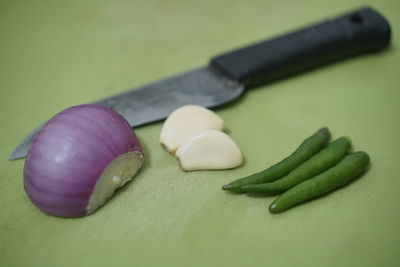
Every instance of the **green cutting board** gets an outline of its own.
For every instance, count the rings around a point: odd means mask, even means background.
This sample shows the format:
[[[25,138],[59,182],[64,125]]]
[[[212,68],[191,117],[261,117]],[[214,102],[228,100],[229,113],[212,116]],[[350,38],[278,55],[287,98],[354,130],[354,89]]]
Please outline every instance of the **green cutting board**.
[[[399,168],[400,94],[399,49],[400,2],[396,0],[368,1],[351,0],[321,1],[258,0],[254,1],[180,1],[176,0],[140,1],[116,0],[26,1],[2,1],[0,7],[0,241],[0,266],[75,266],[275,266],[400,266],[400,185]],[[207,63],[212,56],[251,42],[264,39],[359,7],[368,3],[387,17],[393,28],[392,47],[387,51],[342,62],[246,92],[240,99],[215,111],[225,120],[228,132],[241,148],[246,160],[242,166],[234,170],[182,172],[174,158],[160,147],[159,138],[162,122],[135,129],[147,153],[146,164],[137,177],[115,195],[109,203],[91,216],[75,219],[63,219],[44,214],[31,204],[24,191],[22,172],[24,160],[8,161],[7,157],[22,138],[37,125],[66,107],[89,102]],[[373,160],[369,173],[341,190],[278,215],[269,214],[268,207],[274,198],[229,194],[219,189],[223,184],[265,168],[286,156],[306,137],[322,126],[328,126],[335,137],[345,135],[351,137],[355,150],[366,150]]]

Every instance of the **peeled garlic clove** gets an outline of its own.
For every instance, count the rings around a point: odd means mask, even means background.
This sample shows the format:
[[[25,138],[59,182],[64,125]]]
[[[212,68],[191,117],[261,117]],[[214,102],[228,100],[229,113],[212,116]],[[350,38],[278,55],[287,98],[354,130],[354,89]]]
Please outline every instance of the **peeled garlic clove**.
[[[191,105],[186,105],[174,111],[166,120],[161,131],[160,138],[161,143],[169,152],[174,153],[182,143],[183,143],[190,137],[197,132],[204,130],[214,129],[217,130],[223,130],[224,124],[223,120],[211,110],[199,106]]]
[[[213,130],[205,130],[195,134],[188,140],[180,146],[176,152],[176,156],[178,159],[181,167],[184,171],[199,170],[210,170],[234,168],[241,165],[243,161],[243,157],[238,147],[231,137],[221,131]]]

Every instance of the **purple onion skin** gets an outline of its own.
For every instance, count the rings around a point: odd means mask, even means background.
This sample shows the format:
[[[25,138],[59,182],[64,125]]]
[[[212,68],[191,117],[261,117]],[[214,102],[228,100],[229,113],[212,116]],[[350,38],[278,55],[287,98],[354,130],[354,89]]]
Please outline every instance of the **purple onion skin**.
[[[129,124],[120,114],[109,108],[92,104],[70,107],[59,113],[47,122],[34,140],[27,155],[24,168],[24,187],[31,201],[42,211],[49,214],[62,217],[79,217],[87,215],[86,208],[95,185],[103,170],[119,155],[132,151],[142,151],[141,144]]]

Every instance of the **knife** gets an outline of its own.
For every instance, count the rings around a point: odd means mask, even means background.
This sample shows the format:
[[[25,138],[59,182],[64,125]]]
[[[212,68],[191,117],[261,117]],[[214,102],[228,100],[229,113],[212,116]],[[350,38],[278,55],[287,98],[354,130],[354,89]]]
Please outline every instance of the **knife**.
[[[173,111],[181,106],[191,104],[212,108],[229,102],[240,96],[245,90],[299,73],[336,61],[363,54],[380,51],[389,46],[391,33],[390,26],[387,20],[372,8],[365,7],[346,14],[267,40],[241,48],[213,57],[208,65],[123,93],[95,102],[115,110],[125,117],[132,127],[136,127],[164,119]],[[43,125],[41,125],[29,134],[10,155],[9,159],[12,160],[25,157],[33,140]]]

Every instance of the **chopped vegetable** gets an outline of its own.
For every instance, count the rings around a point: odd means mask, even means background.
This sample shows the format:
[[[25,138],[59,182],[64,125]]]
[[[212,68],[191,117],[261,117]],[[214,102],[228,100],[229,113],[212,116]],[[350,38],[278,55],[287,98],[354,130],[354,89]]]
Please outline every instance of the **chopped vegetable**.
[[[241,190],[246,192],[261,193],[281,193],[304,181],[313,177],[323,172],[336,164],[345,157],[351,147],[351,143],[349,139],[345,137],[341,137],[333,142],[299,166],[287,175],[276,181],[268,183],[256,184],[242,185]]]
[[[169,115],[164,124],[160,136],[160,142],[168,151],[174,154],[178,148],[183,143],[194,134],[203,130],[223,130],[224,124],[223,120],[211,110],[199,106],[191,105],[187,105],[177,109]]]
[[[359,176],[364,171],[365,171],[369,163],[370,159],[367,153],[361,151],[348,155],[335,166],[326,171],[321,174],[314,177],[295,186],[281,195],[281,196],[270,205],[269,209],[271,213],[278,213],[311,199],[327,194],[331,191],[347,184]]]
[[[242,189],[242,185],[253,184],[257,184],[275,181],[276,180],[286,175],[319,151],[329,142],[331,135],[327,128],[322,128],[315,133],[304,141],[292,154],[283,160],[272,166],[262,171],[257,173],[234,181],[228,184],[223,186],[222,189],[236,193],[245,193]]]
[[[96,105],[82,105],[69,108],[56,115],[46,123],[34,140],[28,153],[24,168],[24,187],[31,201],[42,211],[52,215],[64,217],[79,217],[92,213],[109,199],[117,188],[122,186],[133,177],[142,166],[144,159],[141,144],[127,121],[119,114],[111,109]]]
[[[179,161],[181,168],[186,171],[197,170],[206,170],[225,169],[234,168],[241,165],[243,161],[242,155],[238,147],[231,137],[221,131],[213,130],[204,130],[206,131],[201,131],[196,134],[191,136],[191,138],[181,145],[176,152],[176,155]]]

